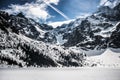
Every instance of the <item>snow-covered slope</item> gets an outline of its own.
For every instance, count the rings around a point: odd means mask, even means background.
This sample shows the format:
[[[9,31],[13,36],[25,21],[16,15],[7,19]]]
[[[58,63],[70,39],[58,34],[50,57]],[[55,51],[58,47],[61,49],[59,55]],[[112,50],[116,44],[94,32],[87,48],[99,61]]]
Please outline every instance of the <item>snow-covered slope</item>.
[[[20,35],[15,34],[10,32],[9,33],[8,35],[3,31],[0,30],[0,35],[2,38],[0,40],[0,66],[3,67],[7,65],[10,66],[15,67],[13,66],[26,67],[46,67],[53,66],[51,67],[64,66],[83,66],[84,57],[83,53],[79,52],[80,53],[73,52],[75,51],[68,49],[63,48],[65,47],[53,45],[45,43],[41,41],[37,41],[29,38],[25,36],[20,34]]]
[[[114,52],[109,49],[108,48],[105,52],[100,55],[95,56],[87,57],[86,61],[87,65],[91,66],[95,67],[93,66],[100,67],[120,67],[120,52],[118,53]]]

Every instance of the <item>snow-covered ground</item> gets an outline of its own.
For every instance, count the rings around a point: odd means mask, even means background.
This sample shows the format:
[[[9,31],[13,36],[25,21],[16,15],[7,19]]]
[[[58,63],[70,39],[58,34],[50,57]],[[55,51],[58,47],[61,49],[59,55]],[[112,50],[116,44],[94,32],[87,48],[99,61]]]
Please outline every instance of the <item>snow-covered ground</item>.
[[[116,52],[111,51],[113,50],[107,49],[105,52],[100,55],[95,56],[87,57],[87,62],[90,64],[96,64],[97,67],[120,67],[120,53]]]
[[[0,80],[120,80],[120,69],[104,68],[63,68],[59,69],[55,68],[51,69],[50,68],[46,69],[41,69],[41,68],[39,69],[0,69]]]

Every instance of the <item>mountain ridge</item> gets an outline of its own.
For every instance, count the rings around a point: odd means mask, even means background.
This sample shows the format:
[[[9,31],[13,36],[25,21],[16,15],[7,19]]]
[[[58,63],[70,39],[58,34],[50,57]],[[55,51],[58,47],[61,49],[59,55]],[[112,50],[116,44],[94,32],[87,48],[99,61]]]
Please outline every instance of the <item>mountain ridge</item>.
[[[97,12],[96,12],[89,16],[85,18],[79,18],[74,21],[73,21],[68,24],[64,24],[56,28],[53,28],[53,27],[46,24],[42,24],[38,23],[32,19],[27,18],[21,13],[20,13],[16,15],[10,15],[4,11],[0,11],[0,62],[1,66],[7,65],[11,66],[26,67],[47,67],[68,66],[66,67],[76,66],[74,67],[81,66],[79,67],[85,66],[85,60],[86,55],[89,56],[94,55],[98,55],[102,54],[105,50],[109,48],[114,49],[119,49],[120,47],[120,17],[119,19],[120,11],[120,3],[113,8],[112,9],[107,6],[100,6]]]

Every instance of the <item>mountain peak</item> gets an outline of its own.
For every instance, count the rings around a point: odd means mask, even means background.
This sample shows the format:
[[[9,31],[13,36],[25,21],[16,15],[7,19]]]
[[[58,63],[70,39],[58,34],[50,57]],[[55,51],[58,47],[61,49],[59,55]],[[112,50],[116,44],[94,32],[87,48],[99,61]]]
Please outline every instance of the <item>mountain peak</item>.
[[[24,14],[21,12],[17,14],[17,16],[25,18]]]
[[[120,3],[120,0],[101,0],[100,5],[101,6],[108,6],[110,8],[114,8],[116,6]]]

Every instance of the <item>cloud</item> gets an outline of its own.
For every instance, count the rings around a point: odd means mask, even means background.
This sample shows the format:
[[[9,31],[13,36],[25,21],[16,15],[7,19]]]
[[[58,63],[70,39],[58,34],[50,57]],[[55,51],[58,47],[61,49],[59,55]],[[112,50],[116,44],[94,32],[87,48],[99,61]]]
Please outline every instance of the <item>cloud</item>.
[[[63,24],[67,24],[71,22],[72,21],[74,21],[74,19],[70,19],[72,20],[62,21],[54,22],[50,22],[47,24],[53,26],[53,28],[55,28],[62,25]]]
[[[77,15],[76,18],[85,18],[91,15],[91,13],[80,13],[78,17]]]
[[[59,1],[60,0],[43,0],[43,1],[48,3],[52,3],[56,5],[58,5]]]
[[[45,21],[51,17],[52,16],[48,13],[47,8],[48,4],[47,6],[42,0],[38,0],[35,2],[29,3],[23,4],[25,5],[20,5],[16,4],[16,5],[11,4],[9,7],[9,9],[4,10],[11,14],[16,14],[20,12],[24,13],[25,16],[29,18],[35,19],[37,21],[41,21],[39,20],[44,21]],[[59,1],[60,0],[43,0],[46,1],[50,4],[54,4],[57,5]]]
[[[5,10],[11,14],[16,14],[20,12],[24,13],[26,17],[31,18],[32,18],[38,21],[40,19],[45,20],[50,17],[50,16],[47,11],[46,8],[47,7],[43,4],[38,4],[30,3],[32,4],[25,3],[27,4],[20,6],[22,5],[12,5],[11,4],[10,9],[7,9]]]

